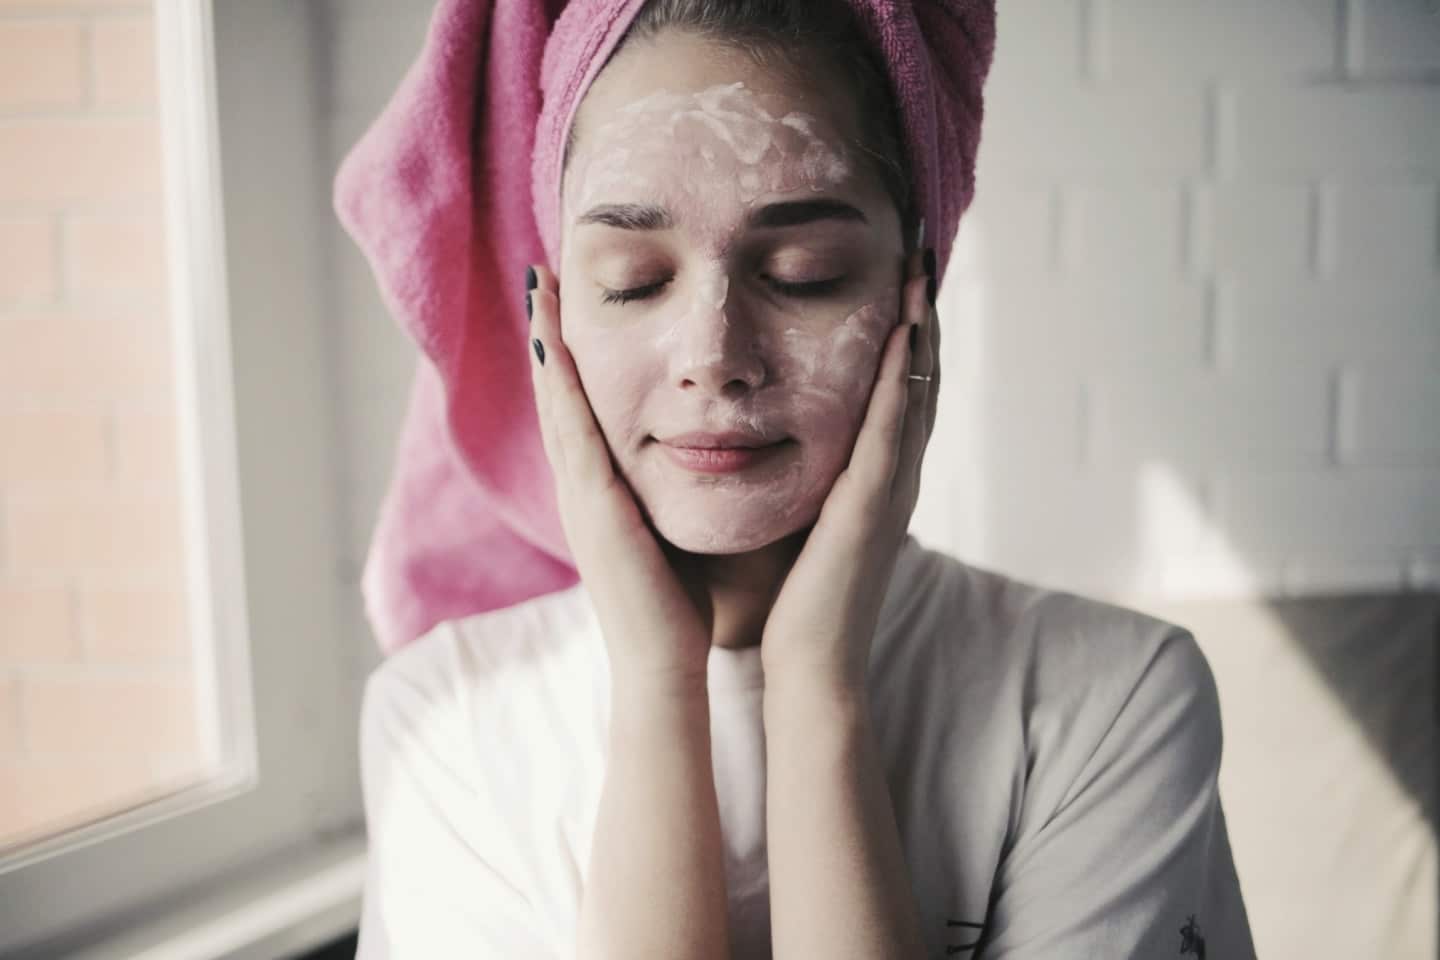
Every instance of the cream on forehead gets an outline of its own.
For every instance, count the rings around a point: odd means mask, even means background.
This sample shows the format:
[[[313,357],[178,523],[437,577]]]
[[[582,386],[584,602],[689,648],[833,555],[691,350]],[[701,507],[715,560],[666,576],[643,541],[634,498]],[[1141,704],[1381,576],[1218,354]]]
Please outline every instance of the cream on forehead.
[[[643,196],[685,213],[746,210],[762,195],[786,193],[805,188],[817,193],[838,186],[850,176],[851,168],[844,145],[817,134],[817,117],[794,110],[778,118],[764,108],[742,80],[683,94],[660,90],[627,103],[588,136],[591,145],[566,181],[565,216],[568,221],[597,202],[622,202]],[[726,226],[711,219],[690,225],[710,256],[690,310],[724,311],[729,275],[721,255],[727,240]],[[690,312],[675,323],[691,321]]]
[[[565,183],[564,209],[567,221],[596,202],[635,200],[638,191],[649,197],[661,193],[661,202],[703,199],[710,209],[724,209],[729,205],[750,206],[760,195],[807,189],[817,192],[836,187],[852,174],[852,166],[844,143],[817,134],[818,118],[796,110],[778,118],[764,108],[742,80],[684,94],[661,90],[632,101],[586,135],[589,146]]]

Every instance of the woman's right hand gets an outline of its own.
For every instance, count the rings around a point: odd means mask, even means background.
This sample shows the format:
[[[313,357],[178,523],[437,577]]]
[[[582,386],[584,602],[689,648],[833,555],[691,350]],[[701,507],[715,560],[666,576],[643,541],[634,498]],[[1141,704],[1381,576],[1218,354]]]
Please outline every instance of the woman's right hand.
[[[545,450],[554,474],[563,527],[581,578],[593,601],[609,654],[612,682],[635,682],[685,692],[704,691],[711,635],[696,605],[645,520],[629,486],[616,467],[611,451],[591,409],[572,356],[561,337],[559,287],[552,272],[540,265],[534,265],[538,286],[529,292],[531,335],[530,366]]]

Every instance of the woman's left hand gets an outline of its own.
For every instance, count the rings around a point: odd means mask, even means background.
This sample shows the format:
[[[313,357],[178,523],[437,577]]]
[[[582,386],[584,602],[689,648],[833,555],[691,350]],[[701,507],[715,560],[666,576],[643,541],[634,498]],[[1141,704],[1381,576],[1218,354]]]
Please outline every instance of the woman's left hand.
[[[768,680],[797,674],[840,694],[863,693],[871,646],[883,600],[917,500],[923,456],[934,423],[940,378],[938,323],[927,289],[930,279],[918,250],[906,262],[907,281],[902,290],[902,319],[891,332],[883,348],[867,410],[847,466],[837,478],[804,545],[785,578],[766,621],[762,638],[762,664]],[[932,376],[931,382],[907,379],[910,373]],[[916,332],[913,350],[908,343],[912,324]]]

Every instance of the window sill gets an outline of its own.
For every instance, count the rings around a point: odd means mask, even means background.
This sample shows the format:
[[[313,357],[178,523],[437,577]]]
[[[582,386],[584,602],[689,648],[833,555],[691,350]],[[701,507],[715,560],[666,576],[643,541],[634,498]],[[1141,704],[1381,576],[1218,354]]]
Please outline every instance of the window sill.
[[[348,933],[358,926],[367,849],[364,834],[350,836],[224,888],[220,893],[127,929],[123,934],[95,943],[70,956],[75,960],[106,960],[120,956],[144,960],[253,960],[300,955]]]

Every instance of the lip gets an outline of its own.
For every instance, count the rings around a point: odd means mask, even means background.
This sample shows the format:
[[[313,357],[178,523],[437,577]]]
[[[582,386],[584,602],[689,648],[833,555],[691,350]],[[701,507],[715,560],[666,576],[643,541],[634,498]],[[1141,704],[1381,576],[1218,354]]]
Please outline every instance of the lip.
[[[772,456],[789,441],[783,440],[771,443],[756,442],[752,436],[741,434],[717,434],[694,433],[681,435],[659,442],[667,456],[680,467],[700,473],[715,474],[735,472],[754,466]],[[743,440],[755,445],[737,445]]]
[[[767,440],[763,435],[751,432],[731,430],[717,432],[693,431],[666,438],[657,438],[660,442],[672,447],[680,448],[710,450],[723,449],[758,449],[773,445],[779,441]]]

